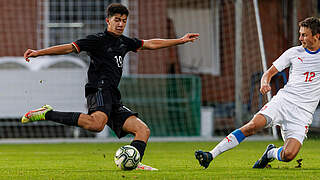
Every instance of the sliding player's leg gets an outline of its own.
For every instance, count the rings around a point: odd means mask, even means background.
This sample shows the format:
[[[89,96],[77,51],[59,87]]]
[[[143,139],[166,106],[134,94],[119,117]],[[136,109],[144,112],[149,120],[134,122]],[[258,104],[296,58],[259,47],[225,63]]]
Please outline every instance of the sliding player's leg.
[[[199,150],[195,152],[195,156],[197,160],[198,160],[200,165],[206,168],[209,166],[210,162],[220,154],[235,147],[241,143],[245,138],[254,134],[258,131],[265,127],[267,121],[263,114],[258,114],[254,116],[254,117],[251,121],[239,129],[236,130],[231,133],[218,144],[214,149],[209,152],[206,152]]]
[[[272,147],[269,145],[264,153],[258,161],[254,164],[253,168],[265,168],[268,163],[275,159],[279,160],[277,161],[289,162],[293,160],[295,158],[299,151],[306,136],[308,126],[301,126],[294,124],[289,124],[285,125],[287,126],[285,130],[281,127],[281,131],[284,141],[285,141],[283,146],[276,148],[273,144]]]
[[[283,148],[280,152],[280,157],[278,157],[278,155],[279,151],[274,151],[278,153],[273,153],[273,155],[277,154],[277,155],[276,159],[280,161],[289,162],[293,160],[297,155],[300,150],[302,143],[301,145],[300,141],[294,138],[288,138],[285,142]]]
[[[253,168],[265,168],[269,162],[274,161],[272,160],[276,159],[280,161],[289,162],[293,160],[295,158],[299,151],[301,147],[301,143],[296,139],[294,138],[290,138],[285,141],[284,146],[277,148],[272,144],[268,145],[266,150],[258,161],[254,164]]]
[[[285,162],[290,162],[295,158],[299,151],[302,145],[305,138],[306,138],[309,126],[312,121],[313,117],[312,113],[309,112],[299,107],[294,104],[287,102],[284,101],[280,102],[281,106],[279,109],[278,113],[272,113],[275,114],[279,114],[273,118],[282,117],[280,121],[276,120],[281,127],[281,134],[284,141],[284,145],[280,147],[276,148],[275,146],[271,147],[270,144],[265,152],[258,161],[254,164],[253,168],[264,168],[268,163],[275,159]]]

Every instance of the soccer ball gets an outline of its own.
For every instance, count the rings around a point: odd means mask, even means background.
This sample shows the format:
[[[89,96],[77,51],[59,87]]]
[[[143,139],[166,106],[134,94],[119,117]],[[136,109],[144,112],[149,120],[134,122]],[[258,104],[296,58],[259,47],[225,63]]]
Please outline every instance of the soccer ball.
[[[140,161],[140,155],[138,150],[134,147],[130,145],[127,145],[120,147],[116,152],[114,159],[116,166],[120,168],[122,170],[131,170],[135,169]]]

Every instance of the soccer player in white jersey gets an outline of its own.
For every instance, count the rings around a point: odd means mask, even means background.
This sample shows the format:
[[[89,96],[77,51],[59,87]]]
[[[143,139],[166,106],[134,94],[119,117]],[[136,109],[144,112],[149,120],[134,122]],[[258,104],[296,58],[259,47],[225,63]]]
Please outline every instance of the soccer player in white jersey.
[[[319,102],[320,94],[320,23],[319,18],[309,17],[299,23],[300,33],[299,39],[302,45],[291,48],[284,52],[263,75],[261,79],[260,93],[265,94],[271,90],[270,81],[274,75],[288,67],[290,68],[289,75],[289,81],[283,88],[279,90],[277,94],[255,115],[251,121],[242,127],[234,131],[219,143],[214,149],[209,152],[205,152],[200,150],[195,152],[195,156],[202,167],[207,168],[212,160],[222,153],[235,147],[247,137],[252,135],[263,128],[275,125],[280,125],[282,137],[284,141],[284,146],[276,148],[274,144],[269,144],[262,156],[253,166],[253,168],[265,168],[269,162],[275,159],[281,161],[288,162],[294,159],[298,153],[306,136],[309,126],[312,122],[313,114]]]

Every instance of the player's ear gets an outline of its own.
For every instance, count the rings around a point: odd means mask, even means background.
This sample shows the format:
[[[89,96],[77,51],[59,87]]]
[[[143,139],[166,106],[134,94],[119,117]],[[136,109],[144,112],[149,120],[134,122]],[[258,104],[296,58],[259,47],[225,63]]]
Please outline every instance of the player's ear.
[[[109,23],[109,19],[108,16],[105,20],[108,25]]]

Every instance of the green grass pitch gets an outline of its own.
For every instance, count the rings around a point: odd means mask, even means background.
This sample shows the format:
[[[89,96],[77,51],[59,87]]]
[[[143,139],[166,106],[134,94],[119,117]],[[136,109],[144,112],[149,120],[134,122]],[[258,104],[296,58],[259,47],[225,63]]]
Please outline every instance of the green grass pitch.
[[[48,179],[52,180],[59,179],[137,179],[145,180],[166,179],[262,179],[320,179],[320,140],[307,140],[295,160],[289,163],[279,162],[275,160],[271,164],[272,168],[262,169],[253,169],[251,168],[254,163],[262,154],[269,143],[273,143],[278,146],[282,145],[282,141],[266,142],[259,142],[245,141],[237,147],[221,155],[205,170],[200,167],[194,157],[194,151],[198,149],[209,150],[218,142],[150,142],[147,147],[143,162],[160,170],[156,172],[136,171],[122,171],[116,167],[113,161],[114,154],[118,147],[127,143],[73,143],[51,144],[4,144],[0,145],[0,179]],[[296,159],[303,159],[301,168],[297,168],[298,164]]]

